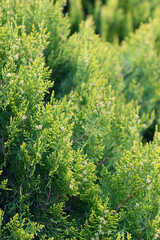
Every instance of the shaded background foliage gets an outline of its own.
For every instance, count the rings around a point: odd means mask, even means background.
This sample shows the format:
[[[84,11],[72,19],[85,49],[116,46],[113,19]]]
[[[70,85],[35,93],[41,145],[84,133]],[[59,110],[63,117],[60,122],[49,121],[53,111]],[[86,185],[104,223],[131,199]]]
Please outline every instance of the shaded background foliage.
[[[135,31],[138,27],[139,29],[140,23],[145,23],[149,21],[150,17],[155,17],[159,15],[160,9],[160,5],[159,1],[155,0],[143,0],[140,2],[136,0],[87,0],[89,1],[83,0],[79,0],[75,1],[71,0],[67,0],[65,9],[64,7],[64,12],[68,12],[70,19],[72,32],[79,30],[79,25],[81,21],[86,19],[92,15],[94,21],[95,27],[95,32],[101,35],[103,41],[107,41],[106,40],[111,42],[120,43],[125,37],[129,35],[130,32]]]

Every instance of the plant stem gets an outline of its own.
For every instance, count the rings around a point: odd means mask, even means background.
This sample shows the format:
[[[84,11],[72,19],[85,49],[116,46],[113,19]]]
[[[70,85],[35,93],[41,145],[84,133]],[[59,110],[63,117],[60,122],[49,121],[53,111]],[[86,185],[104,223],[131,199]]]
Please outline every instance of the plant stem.
[[[72,142],[73,144],[81,140],[87,135],[88,135],[88,133],[92,131],[99,123],[101,121],[99,121],[91,128],[83,135],[77,139]]]

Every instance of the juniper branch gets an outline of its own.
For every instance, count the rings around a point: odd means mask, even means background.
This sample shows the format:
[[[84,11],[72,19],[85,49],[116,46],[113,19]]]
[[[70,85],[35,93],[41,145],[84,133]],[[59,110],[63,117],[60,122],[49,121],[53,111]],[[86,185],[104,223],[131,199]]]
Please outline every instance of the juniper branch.
[[[128,67],[125,68],[127,69],[123,69],[125,70],[121,73],[121,77],[125,77],[126,73],[127,75],[128,70],[130,70],[130,69],[129,65]]]
[[[72,142],[73,144],[81,140],[87,135],[88,135],[88,133],[92,131],[99,123],[101,121],[98,121],[95,125],[90,128],[86,133],[77,139]]]
[[[105,158],[101,161],[101,162],[97,164],[97,167],[101,165],[106,162],[106,161],[110,159],[110,156],[109,156]]]
[[[142,237],[143,232],[144,233],[146,229],[146,227],[143,227],[145,228],[141,231],[140,235],[141,234],[137,239],[138,240],[140,240]]]
[[[4,135],[2,138],[2,148],[3,156],[5,156],[4,143]]]
[[[30,193],[30,195],[41,185],[43,181],[49,181],[49,178],[45,178],[41,180],[41,182],[36,185]]]
[[[49,191],[46,202],[43,208],[44,210],[46,208],[49,203],[50,198],[52,194],[52,190],[50,186]]]
[[[128,196],[122,203],[122,205],[121,203],[115,211],[114,214],[116,214],[123,206],[137,191],[139,191],[140,188],[138,188]]]
[[[143,229],[140,233],[140,236],[136,239],[139,240],[143,237],[142,236],[143,232],[144,233],[147,228],[145,225]],[[159,198],[156,203],[157,206],[159,200]],[[149,218],[146,220],[149,221]]]

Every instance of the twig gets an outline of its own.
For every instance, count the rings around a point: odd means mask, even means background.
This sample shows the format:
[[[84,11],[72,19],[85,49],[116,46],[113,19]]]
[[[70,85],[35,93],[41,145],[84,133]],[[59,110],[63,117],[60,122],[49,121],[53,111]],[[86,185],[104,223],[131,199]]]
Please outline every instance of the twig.
[[[124,77],[129,69],[130,69],[129,65],[128,68],[127,66],[125,70],[124,68],[124,70],[121,74],[121,77]]]
[[[142,235],[147,228],[145,225],[144,228],[140,233],[140,236],[136,239],[139,240],[142,238]],[[158,204],[159,200],[159,198],[156,203],[156,206]],[[147,222],[149,219],[148,217]]]
[[[46,203],[43,208],[44,210],[49,203],[50,205],[51,204],[57,200],[62,197],[62,195],[58,195],[57,197],[50,202],[48,201],[48,204],[47,202],[46,200],[47,205]]]
[[[116,153],[117,153],[117,149],[116,151],[112,152],[112,154],[103,159],[100,163],[97,164],[97,167],[101,165],[108,160]]]
[[[138,191],[139,191],[140,188],[138,188],[128,196],[119,207],[115,210],[114,215],[118,212],[127,201]]]
[[[62,195],[58,195],[56,198],[51,201],[51,203],[55,202],[57,200],[62,197]]]
[[[47,206],[47,205],[52,203],[56,201],[57,200],[62,197],[62,195],[58,195],[56,198],[49,202],[50,198],[52,194],[52,190],[53,189],[49,188],[49,191],[47,199],[45,205],[44,204],[43,211]]]
[[[85,137],[87,134],[88,136],[88,133],[92,130],[98,125],[100,121],[99,121],[91,128],[83,135],[77,139],[72,142],[73,144],[79,141]]]
[[[25,178],[26,182],[29,177],[30,173],[30,168],[32,163],[32,159],[30,159],[30,160],[27,172]]]
[[[97,164],[97,167],[101,165],[105,162],[110,159],[110,156],[107,157],[101,161],[101,162]]]
[[[136,239],[139,240],[142,238],[142,234],[143,234],[146,229],[146,227],[143,227],[145,228],[141,231],[140,235],[141,233],[141,236],[140,236]]]
[[[46,202],[43,208],[44,210],[49,203],[50,198],[52,193],[52,189],[50,188],[49,187],[49,191]]]
[[[4,135],[2,138],[2,152],[4,157],[5,157],[5,153],[4,144]]]
[[[41,185],[42,181],[49,181],[49,178],[45,178],[43,179],[42,179],[40,183],[39,183],[34,187],[30,193],[30,195]]]

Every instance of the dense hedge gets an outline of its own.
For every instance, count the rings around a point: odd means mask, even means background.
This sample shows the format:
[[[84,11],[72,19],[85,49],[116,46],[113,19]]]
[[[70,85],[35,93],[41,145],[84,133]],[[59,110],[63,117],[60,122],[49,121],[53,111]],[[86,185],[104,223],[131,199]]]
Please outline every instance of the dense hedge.
[[[110,240],[137,239],[151,240],[160,238],[160,204],[159,199],[160,159],[160,73],[158,16],[141,26],[135,33],[131,33],[120,46],[106,42],[94,33],[94,21],[90,17],[79,25],[79,32],[71,34],[70,17],[63,15],[65,0],[52,1],[48,0],[2,0],[0,7],[0,110],[0,176],[1,180],[0,185],[1,192],[0,205],[0,239],[28,240],[33,239],[87,239],[95,240],[99,239]],[[152,1],[144,1],[152,6]],[[75,4],[75,0],[70,3]]]

